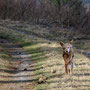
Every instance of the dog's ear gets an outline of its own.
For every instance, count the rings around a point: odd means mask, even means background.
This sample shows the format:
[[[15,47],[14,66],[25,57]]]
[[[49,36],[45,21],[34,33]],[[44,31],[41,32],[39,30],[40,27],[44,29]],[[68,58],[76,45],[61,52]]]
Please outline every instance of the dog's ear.
[[[72,39],[69,43],[72,45],[74,41]]]
[[[60,40],[60,45],[63,46],[65,44],[61,41]]]

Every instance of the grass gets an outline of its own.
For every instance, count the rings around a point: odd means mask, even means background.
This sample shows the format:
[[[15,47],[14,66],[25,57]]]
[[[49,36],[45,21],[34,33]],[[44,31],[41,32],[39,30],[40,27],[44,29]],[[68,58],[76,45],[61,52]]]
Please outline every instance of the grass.
[[[10,75],[7,71],[12,69],[9,67],[13,66],[10,64],[11,60],[11,59],[10,55],[9,57],[7,52],[6,49],[2,46],[0,44],[0,82],[7,80],[8,81],[12,79],[4,77],[6,76],[10,76]],[[9,85],[5,85],[1,83],[0,84],[0,90],[5,90],[8,86]],[[3,89],[3,87],[4,87],[4,88]]]
[[[4,48],[5,47],[0,46],[0,56],[2,65],[1,63],[0,67],[3,68],[1,67],[5,68],[8,67],[9,63],[9,62],[11,59],[10,55],[9,57],[8,54]],[[5,64],[6,64],[6,65],[5,66]]]
[[[69,30],[65,28],[66,29],[58,28],[59,27],[55,28],[47,28],[49,27],[43,28],[42,26],[36,25],[30,25],[26,23],[24,24],[25,23],[20,23],[20,25],[18,24],[17,26],[17,23],[13,25],[14,24],[9,23],[11,24],[7,24],[8,27],[16,27],[14,28],[22,32],[25,32],[27,35],[36,37],[41,38],[43,38],[47,40],[51,40],[49,41],[53,40],[58,41],[56,42],[63,40],[65,42],[67,42],[71,40],[72,39],[74,39],[75,43],[74,42],[75,47],[80,48],[78,49],[83,49],[87,51],[90,51],[90,46],[89,48],[90,42],[89,43],[90,39],[90,36],[84,35],[83,34],[71,29],[69,29]]]
[[[45,29],[38,26],[28,25],[28,27],[26,27],[23,29],[23,27],[19,27],[19,28],[22,32],[22,28],[24,31],[25,32],[29,31],[32,32],[37,33],[38,35],[34,34],[34,35],[19,32],[12,29],[5,28],[1,27],[3,29],[0,32],[2,36],[2,37],[15,40],[15,43],[17,43],[21,45],[31,56],[33,63],[35,63],[35,69],[36,69],[34,73],[36,74],[36,77],[37,81],[33,83],[35,83],[35,88],[34,86],[33,90],[89,90],[90,88],[90,72],[89,74],[90,68],[90,59],[86,58],[87,57],[83,55],[76,52],[75,51],[75,56],[74,60],[76,67],[74,69],[73,75],[71,76],[65,76],[64,66],[64,62],[62,56],[62,50],[58,42],[59,41],[54,41],[50,40],[52,35],[53,34],[48,32],[50,31],[46,28]],[[77,45],[78,49],[80,47],[85,49],[89,49],[90,47],[88,46],[89,44],[88,39],[85,43],[85,40],[82,40],[82,43],[78,43],[81,41],[77,40],[76,40],[74,44]],[[43,75],[47,77],[47,79],[45,83],[39,84],[37,83],[39,78],[42,76],[40,75]],[[64,38],[64,36],[63,35],[60,39],[65,40],[66,43],[68,40]],[[51,73],[52,68],[53,69],[56,70],[56,73]],[[50,39],[47,40],[47,37],[50,33]],[[9,24],[7,25],[9,26],[13,26],[15,25]],[[53,37],[56,39],[58,39],[58,36]],[[38,37],[38,36],[39,35],[40,33],[42,37]],[[63,34],[63,33],[62,31],[58,31]],[[68,34],[71,34],[71,32],[68,32]],[[65,33],[66,36],[67,32],[67,30]],[[47,35],[46,37],[43,35]]]

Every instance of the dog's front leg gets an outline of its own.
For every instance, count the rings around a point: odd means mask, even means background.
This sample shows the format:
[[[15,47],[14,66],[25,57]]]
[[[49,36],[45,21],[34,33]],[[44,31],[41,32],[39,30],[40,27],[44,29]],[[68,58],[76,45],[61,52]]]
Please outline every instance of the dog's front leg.
[[[65,65],[65,70],[66,76],[68,74],[67,65],[66,63]]]
[[[72,73],[73,65],[71,65],[70,71],[70,75],[72,75]]]

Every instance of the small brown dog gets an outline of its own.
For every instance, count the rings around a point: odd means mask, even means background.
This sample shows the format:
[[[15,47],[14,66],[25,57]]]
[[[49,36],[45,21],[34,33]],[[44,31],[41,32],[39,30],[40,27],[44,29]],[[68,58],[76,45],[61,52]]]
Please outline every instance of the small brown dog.
[[[71,41],[70,42],[65,44],[62,42],[60,42],[60,44],[63,50],[63,56],[65,64],[65,70],[66,74],[72,75],[73,63],[74,51],[73,50],[72,43],[73,45],[73,40]]]

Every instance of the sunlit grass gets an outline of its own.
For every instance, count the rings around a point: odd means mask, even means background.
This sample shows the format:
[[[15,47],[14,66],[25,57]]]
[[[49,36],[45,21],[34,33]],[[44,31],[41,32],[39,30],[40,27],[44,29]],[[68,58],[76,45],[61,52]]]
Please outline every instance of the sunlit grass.
[[[11,39],[16,40],[15,42],[20,44],[31,56],[31,58],[36,65],[35,66],[36,70],[37,69],[34,73],[36,74],[37,82],[36,80],[35,84],[36,82],[35,87],[33,90],[89,90],[90,88],[90,72],[89,74],[90,68],[90,60],[83,55],[76,52],[75,53],[74,61],[75,67],[73,71],[73,75],[71,76],[65,76],[64,63],[64,61],[62,55],[62,50],[58,42],[52,41],[50,41],[50,44],[48,40],[44,40],[43,37],[39,38],[36,36],[32,34],[28,35],[19,33],[14,30],[4,29],[4,31],[2,30],[1,32],[5,33],[6,35],[3,36],[3,37]],[[89,48],[89,42],[86,42],[87,44],[80,43],[76,41],[73,43],[79,47]],[[42,76],[40,75],[43,75],[47,77],[47,79],[45,83],[39,84],[37,83],[39,78]],[[42,34],[45,32],[41,32],[42,28],[39,27],[39,29],[37,28],[33,31],[35,34],[35,30],[38,29],[36,33],[39,35],[40,34],[46,35],[47,34]],[[29,33],[30,29],[32,32],[32,30],[29,26],[28,28],[24,30],[25,32],[28,31]],[[54,69],[56,70],[56,73],[51,73],[51,70]],[[64,37],[63,35],[60,39],[63,41],[64,41]],[[50,33],[48,33],[48,29],[45,33],[52,34]],[[23,27],[19,27],[19,29],[21,28]],[[34,26],[31,27],[34,28]],[[66,34],[65,31],[64,34]],[[67,41],[66,39],[65,43]],[[31,37],[32,36],[34,37]]]

